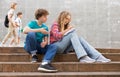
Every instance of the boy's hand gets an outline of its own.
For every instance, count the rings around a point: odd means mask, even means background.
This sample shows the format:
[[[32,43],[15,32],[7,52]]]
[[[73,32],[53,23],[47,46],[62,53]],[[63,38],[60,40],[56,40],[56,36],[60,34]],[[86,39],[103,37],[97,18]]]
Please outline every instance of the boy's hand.
[[[41,45],[42,49],[43,48],[48,44],[46,42],[42,42]]]
[[[40,32],[44,34],[48,34],[49,32],[43,28],[42,29],[41,27]]]

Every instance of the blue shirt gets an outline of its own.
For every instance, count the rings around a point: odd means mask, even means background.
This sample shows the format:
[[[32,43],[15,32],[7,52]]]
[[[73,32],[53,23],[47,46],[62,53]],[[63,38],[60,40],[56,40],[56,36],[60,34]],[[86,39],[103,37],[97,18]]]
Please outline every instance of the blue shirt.
[[[43,24],[39,26],[37,22],[38,21],[33,20],[35,21],[32,21],[28,23],[28,27],[30,27],[32,29],[38,29],[43,28],[48,31],[48,27],[44,24]],[[42,42],[43,38],[46,36],[48,36],[48,34],[46,35],[40,32],[36,32],[36,37],[37,41]]]

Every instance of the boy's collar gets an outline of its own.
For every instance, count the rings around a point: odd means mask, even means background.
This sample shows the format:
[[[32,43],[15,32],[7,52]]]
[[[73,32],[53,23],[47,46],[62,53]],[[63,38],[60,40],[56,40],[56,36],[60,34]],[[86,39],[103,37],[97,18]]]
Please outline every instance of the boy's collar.
[[[41,22],[40,24],[38,20],[36,20],[36,21],[39,26],[43,25],[42,24]]]
[[[22,19],[20,17],[17,18]]]

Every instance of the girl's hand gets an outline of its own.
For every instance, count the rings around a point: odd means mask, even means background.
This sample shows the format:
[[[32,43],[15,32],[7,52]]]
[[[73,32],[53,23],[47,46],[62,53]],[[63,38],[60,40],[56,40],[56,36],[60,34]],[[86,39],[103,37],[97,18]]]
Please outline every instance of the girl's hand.
[[[73,26],[68,26],[67,30],[68,29],[69,30],[73,28]]]

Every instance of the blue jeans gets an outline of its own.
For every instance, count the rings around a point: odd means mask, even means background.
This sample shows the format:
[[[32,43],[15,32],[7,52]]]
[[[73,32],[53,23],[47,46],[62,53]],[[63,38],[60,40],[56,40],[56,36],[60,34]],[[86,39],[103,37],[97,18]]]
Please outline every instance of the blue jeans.
[[[69,52],[69,51],[74,49],[78,59],[80,59],[82,57],[87,55],[93,59],[96,59],[102,54],[100,53],[94,48],[84,39],[82,37],[78,37],[78,36],[75,31],[73,32],[72,32],[63,37],[62,40],[59,41],[54,43],[54,46],[55,44],[58,48],[57,53],[65,53]]]
[[[36,33],[34,32],[29,32],[26,37],[26,40],[24,48],[29,54],[35,54],[33,53],[41,54],[45,54],[43,60],[43,62],[51,62],[55,55],[57,51],[57,46],[53,44],[47,45],[47,46],[43,48],[40,46],[40,42],[37,41],[36,37]]]

